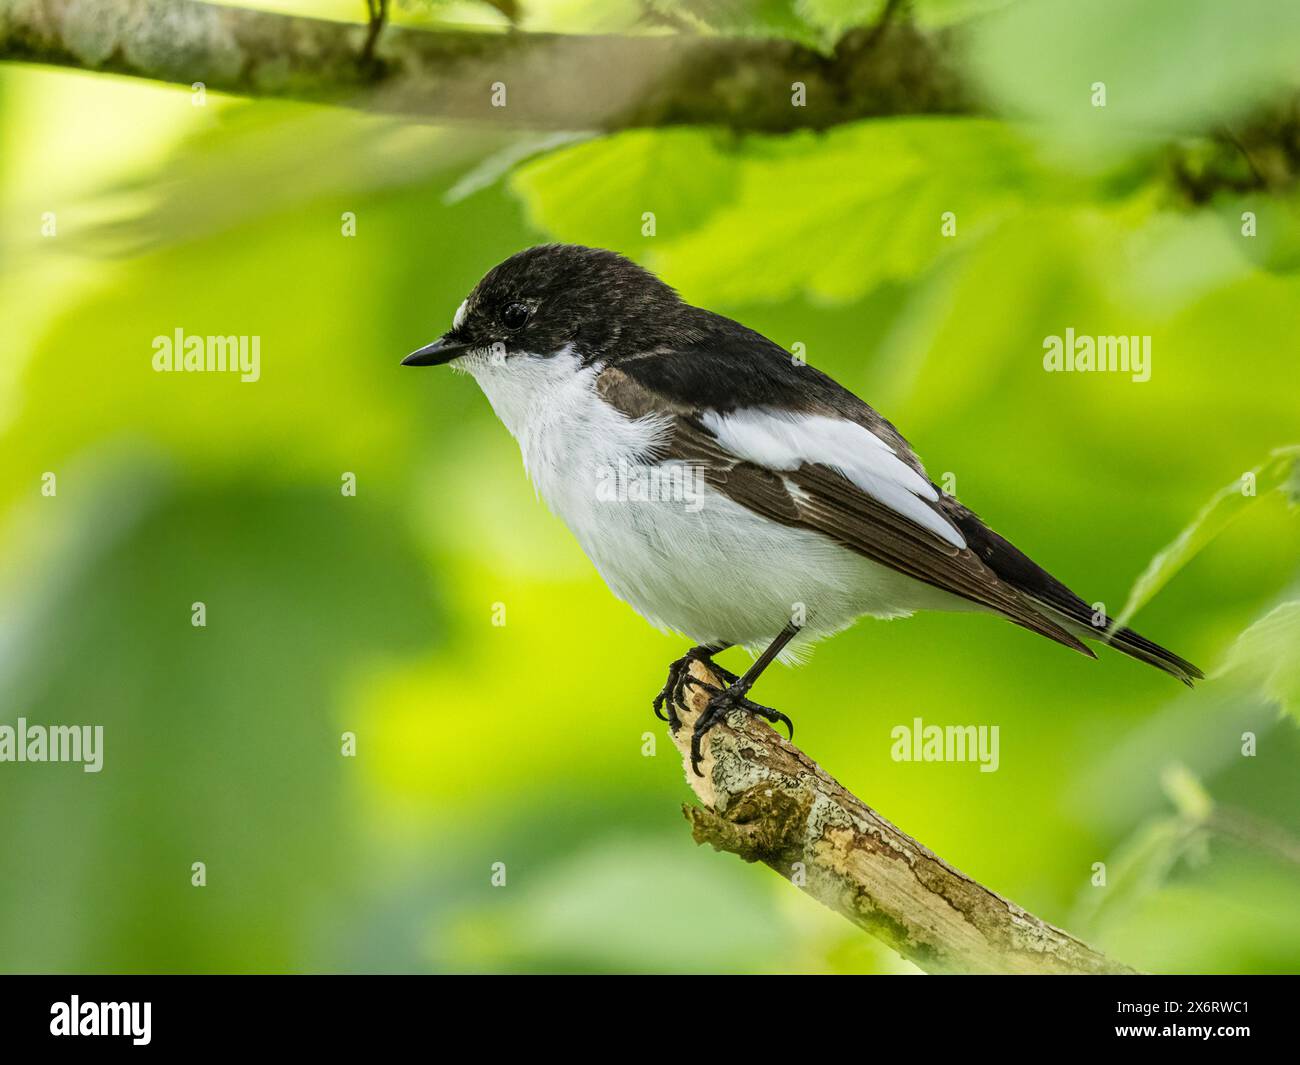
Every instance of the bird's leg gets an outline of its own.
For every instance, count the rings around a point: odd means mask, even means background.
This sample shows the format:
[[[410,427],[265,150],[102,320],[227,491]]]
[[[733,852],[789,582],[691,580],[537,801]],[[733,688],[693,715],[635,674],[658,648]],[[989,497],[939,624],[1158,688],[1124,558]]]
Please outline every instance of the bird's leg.
[[[719,666],[712,661],[712,656],[728,648],[729,644],[714,644],[693,646],[684,656],[671,663],[666,683],[653,702],[653,708],[657,717],[669,723],[674,734],[680,726],[680,720],[676,712],[676,706],[681,704],[687,682],[698,683],[690,672],[690,664],[695,661],[703,662],[730,683],[737,681],[737,675]]]
[[[745,697],[758,678],[800,629],[791,623],[787,625],[741,677],[729,681],[726,689],[714,689],[703,712],[698,717],[692,733],[691,754],[692,767],[696,775],[702,776],[699,766],[702,759],[701,742],[706,733],[732,709],[739,709],[764,718],[772,723],[783,722],[793,737],[793,725],[789,718],[781,712],[753,702]],[[707,687],[697,680],[690,678],[691,682]]]

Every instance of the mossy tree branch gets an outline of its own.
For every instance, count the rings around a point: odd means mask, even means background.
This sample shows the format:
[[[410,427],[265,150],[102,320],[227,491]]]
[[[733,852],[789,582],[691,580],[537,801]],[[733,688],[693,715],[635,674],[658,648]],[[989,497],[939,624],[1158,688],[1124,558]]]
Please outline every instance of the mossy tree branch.
[[[369,0],[370,24],[338,22],[186,0],[0,0],[0,58],[123,75],[253,97],[275,97],[371,110],[421,120],[482,122],[512,128],[600,131],[680,125],[711,125],[739,132],[782,133],[886,116],[985,113],[979,94],[963,72],[964,26],[921,30],[887,6],[888,17],[846,33],[829,56],[790,41],[675,34],[634,37],[414,29],[382,25],[383,0]],[[1300,103],[1285,99],[1265,102],[1253,117],[1233,130],[1210,129],[1187,143],[1194,130],[1170,130],[1169,177],[1188,201],[1203,202],[1221,190],[1235,193],[1290,187],[1300,173]]]
[[[738,130],[784,131],[818,127],[876,115],[966,113],[976,109],[972,95],[955,68],[952,32],[923,33],[907,24],[891,23],[874,36],[869,28],[848,34],[829,58],[793,42],[677,34],[634,37],[421,30],[387,26],[370,46],[374,61],[363,61],[370,31],[367,26],[182,0],[0,0],[0,58],[107,72],[252,96],[273,96],[346,105],[437,120],[480,120],[534,128],[597,130],[685,124],[715,124]],[[792,107],[793,83],[805,85],[806,106]],[[506,88],[505,107],[492,89],[498,83]]]
[[[687,686],[681,728],[675,736],[688,782],[704,805],[683,807],[697,842],[764,864],[928,972],[1059,974],[1121,974],[1135,971],[1110,959],[1064,931],[1037,918],[956,869],[889,822],[835,781],[805,754],[766,725],[736,711],[709,732],[704,745],[703,778],[694,774],[689,767],[689,733],[709,694],[698,686]],[[694,664],[693,675],[711,685],[720,682],[705,666]]]

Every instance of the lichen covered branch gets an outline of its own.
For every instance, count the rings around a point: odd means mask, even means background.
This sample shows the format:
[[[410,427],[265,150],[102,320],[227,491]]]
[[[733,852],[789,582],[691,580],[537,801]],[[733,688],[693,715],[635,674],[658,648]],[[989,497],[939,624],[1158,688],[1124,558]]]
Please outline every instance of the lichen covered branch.
[[[906,23],[848,33],[831,57],[787,41],[672,34],[639,37],[413,29],[340,22],[182,0],[0,0],[0,58],[121,74],[251,96],[270,96],[334,103],[435,120],[475,120],[520,127],[583,130],[712,123],[736,130],[789,131],[881,115],[970,112],[975,102],[955,69],[951,32],[923,32]]]
[[[986,109],[961,63],[969,27],[923,29],[898,16],[895,3],[876,24],[849,30],[828,55],[786,40],[673,33],[643,36],[573,35],[472,30],[420,30],[384,24],[385,0],[367,0],[370,24],[340,22],[188,0],[0,0],[0,59],[124,75],[252,97],[274,97],[363,109],[431,122],[474,122],[509,128],[598,131],[690,125],[718,126],[737,132],[783,133],[887,116],[980,114]],[[1169,179],[1187,200],[1201,204],[1217,194],[1287,189],[1300,177],[1300,103],[1293,97],[1268,102],[1230,129],[1169,131]]]
[[[1071,974],[1133,973],[1060,929],[1046,923],[956,869],[875,812],[764,723],[735,711],[706,735],[701,778],[691,771],[689,761],[690,731],[709,694],[699,686],[688,686],[681,728],[673,739],[683,755],[686,777],[703,805],[683,807],[696,841],[767,865],[928,972]],[[703,664],[694,663],[693,674],[710,685],[720,683]]]

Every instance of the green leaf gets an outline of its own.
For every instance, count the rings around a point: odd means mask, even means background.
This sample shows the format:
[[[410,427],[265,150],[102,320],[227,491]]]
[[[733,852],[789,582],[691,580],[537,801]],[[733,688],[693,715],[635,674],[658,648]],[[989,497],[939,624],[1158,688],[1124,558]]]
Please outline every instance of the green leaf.
[[[1205,828],[1196,821],[1180,814],[1153,819],[1142,825],[1118,847],[1107,863],[1107,880],[1104,886],[1090,885],[1080,897],[1070,923],[1072,927],[1092,931],[1116,922],[1162,887],[1172,871],[1184,857],[1193,857],[1202,853],[1206,837]]]
[[[1178,811],[1174,815],[1152,818],[1141,825],[1116,849],[1107,862],[1106,884],[1089,886],[1081,896],[1075,910],[1075,923],[1080,927],[1094,928],[1118,920],[1163,887],[1173,869],[1183,860],[1197,861],[1205,859],[1209,820],[1214,812],[1214,802],[1202,784],[1191,771],[1181,764],[1171,764],[1161,774],[1162,789]]]
[[[739,172],[736,156],[719,145],[717,135],[701,130],[639,131],[577,144],[521,166],[511,177],[510,189],[523,200],[531,224],[563,241],[619,249],[635,259],[644,259],[653,239],[642,235],[647,226],[647,213],[653,214],[654,230],[659,240],[668,240],[701,226],[718,204],[733,197]]]
[[[1295,86],[1295,52],[1300,39],[1300,6],[1286,0],[1244,0],[1228,5],[1216,0],[1097,0],[1083,5],[1072,0],[1026,0],[977,23],[972,54],[974,70],[996,110],[1023,114],[1040,120],[1039,131],[1054,140],[1072,142],[1084,150],[1106,143],[1120,146],[1153,144],[1173,130],[1203,129],[1229,122],[1259,102]],[[1105,85],[1105,106],[1094,103],[1094,85]]]
[[[801,0],[648,0],[646,6],[648,15],[658,15],[671,26],[727,36],[770,37],[793,40],[815,48],[830,42],[805,17]]]
[[[775,37],[793,40],[829,51],[847,31],[872,27],[877,24],[886,6],[886,0],[646,0],[647,21],[654,17],[674,27],[703,30],[721,35]],[[1015,0],[913,0],[905,8],[894,12],[893,21],[899,24],[907,19],[924,28],[963,22],[1006,6]]]
[[[803,294],[827,301],[851,301],[886,281],[915,277],[946,253],[995,226],[1035,180],[1036,169],[1017,135],[1001,124],[977,120],[928,118],[875,121],[841,128],[825,134],[801,133],[778,138],[752,136],[737,143],[700,131],[632,132],[569,148],[519,169],[511,182],[534,224],[561,240],[620,249],[662,273],[694,302],[705,304],[766,302]],[[655,236],[642,236],[644,212],[655,213]],[[945,212],[953,212],[957,236],[942,233]]]
[[[1112,632],[1124,627],[1136,612],[1156,595],[1162,587],[1249,506],[1254,499],[1293,484],[1300,464],[1300,444],[1275,450],[1266,462],[1220,489],[1173,541],[1156,554],[1135,583],[1124,607],[1112,625]]]
[[[1179,764],[1168,766],[1161,774],[1161,785],[1167,796],[1182,815],[1198,823],[1203,823],[1213,814],[1214,802],[1202,783],[1186,766]]]
[[[1257,686],[1266,697],[1276,702],[1300,722],[1300,599],[1280,605],[1250,627],[1237,638],[1216,676],[1235,675]]]
[[[797,0],[796,8],[805,22],[819,30],[827,43],[832,43],[849,29],[874,25],[884,9],[884,0]]]

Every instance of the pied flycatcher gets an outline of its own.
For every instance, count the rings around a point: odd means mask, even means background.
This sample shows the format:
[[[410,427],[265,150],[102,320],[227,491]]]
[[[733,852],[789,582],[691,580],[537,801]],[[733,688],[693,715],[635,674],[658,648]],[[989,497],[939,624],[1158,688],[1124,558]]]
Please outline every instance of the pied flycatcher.
[[[568,525],[612,592],[654,625],[686,635],[697,644],[673,664],[653,708],[678,729],[677,710],[692,660],[707,662],[728,684],[713,691],[692,732],[692,761],[699,774],[702,737],[726,712],[738,708],[790,726],[786,715],[746,698],[757,677],[775,658],[794,659],[799,648],[844,629],[862,615],[894,619],[924,609],[988,611],[1093,658],[1083,639],[1101,640],[1190,684],[1203,675],[1197,667],[1127,628],[1107,634],[1111,622],[933,483],[903,436],[864,401],[765,337],[734,321],[688,304],[655,276],[615,252],[554,243],[519,252],[489,271],[461,305],[447,334],[403,359],[403,365],[449,364],[474,376],[497,414],[519,443],[527,472],[551,510]],[[716,666],[711,656],[737,644],[758,655],[742,677]]]

